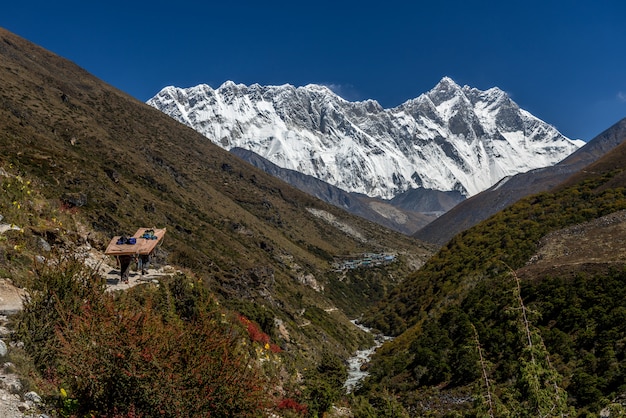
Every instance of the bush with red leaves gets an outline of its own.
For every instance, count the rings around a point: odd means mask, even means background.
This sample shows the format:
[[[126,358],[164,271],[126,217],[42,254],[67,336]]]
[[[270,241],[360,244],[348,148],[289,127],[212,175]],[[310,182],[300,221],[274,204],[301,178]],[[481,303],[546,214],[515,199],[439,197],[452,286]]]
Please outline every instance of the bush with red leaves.
[[[299,403],[295,400],[291,398],[285,398],[280,401],[276,407],[280,410],[291,410],[296,413],[304,416],[307,414],[308,410],[307,406]]]

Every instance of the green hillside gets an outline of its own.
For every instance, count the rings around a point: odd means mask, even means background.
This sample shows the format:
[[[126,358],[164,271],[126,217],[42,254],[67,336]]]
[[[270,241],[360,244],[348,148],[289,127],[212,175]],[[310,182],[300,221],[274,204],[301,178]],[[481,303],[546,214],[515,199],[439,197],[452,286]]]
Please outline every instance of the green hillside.
[[[420,269],[392,291],[391,296],[366,315],[368,323],[398,337],[378,352],[371,366],[372,375],[360,391],[366,396],[385,390],[397,395],[411,416],[566,416],[596,414],[606,407],[617,408],[626,391],[626,324],[622,317],[625,310],[626,200],[626,146],[622,145],[555,191],[526,198],[453,239]]]

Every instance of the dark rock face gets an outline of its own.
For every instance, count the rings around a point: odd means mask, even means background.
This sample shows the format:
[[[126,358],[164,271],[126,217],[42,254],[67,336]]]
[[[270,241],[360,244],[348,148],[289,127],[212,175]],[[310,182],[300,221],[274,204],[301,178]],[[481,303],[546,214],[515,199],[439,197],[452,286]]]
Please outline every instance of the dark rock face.
[[[87,203],[87,196],[83,193],[65,193],[62,197],[62,201],[66,204],[71,207],[84,207]]]

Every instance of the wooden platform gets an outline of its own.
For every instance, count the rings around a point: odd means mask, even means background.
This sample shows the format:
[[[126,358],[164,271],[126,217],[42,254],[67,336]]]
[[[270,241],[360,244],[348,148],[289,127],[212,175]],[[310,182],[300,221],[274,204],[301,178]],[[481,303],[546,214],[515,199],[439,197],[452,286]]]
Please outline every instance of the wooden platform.
[[[136,244],[116,244],[121,237],[122,236],[114,236],[105,250],[105,255],[111,255],[115,256],[126,255],[150,255],[162,240],[166,232],[166,228],[161,229],[153,228],[139,228],[133,236],[136,240]],[[150,230],[154,231],[154,235],[157,239],[152,239],[142,238],[145,232]]]

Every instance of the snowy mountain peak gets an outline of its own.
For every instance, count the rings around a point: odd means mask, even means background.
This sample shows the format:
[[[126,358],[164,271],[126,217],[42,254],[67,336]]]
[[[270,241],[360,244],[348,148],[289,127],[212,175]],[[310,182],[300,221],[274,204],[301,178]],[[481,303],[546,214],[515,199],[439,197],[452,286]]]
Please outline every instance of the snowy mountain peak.
[[[323,94],[327,94],[338,98],[342,100],[341,98],[328,87],[324,85],[314,84],[309,84],[305,86],[304,85],[303,89],[311,91],[318,92]]]
[[[223,89],[231,88],[239,86],[243,87],[247,87],[245,85],[241,84],[237,84],[233,81],[231,80],[227,80],[218,88]]]
[[[428,97],[432,100],[435,105],[438,106],[447,101],[460,97],[461,87],[457,84],[449,77],[444,77],[434,88],[427,93]]]
[[[460,86],[451,78],[447,76],[444,76],[431,91],[443,90],[452,89],[460,89]]]
[[[564,137],[554,128],[521,109],[505,92],[496,87],[483,91],[467,86],[461,87],[448,77],[444,77],[433,89],[394,108],[385,109],[375,100],[352,102],[343,99],[326,86],[311,84],[304,87],[245,85],[227,81],[215,90],[205,84],[185,89],[166,87],[147,103],[195,129],[225,149],[239,147],[255,152],[279,166],[316,177],[345,190],[389,199],[409,189],[421,187],[443,191],[456,190],[467,196],[475,194],[493,185],[503,177],[556,163],[577,149],[581,145]]]

